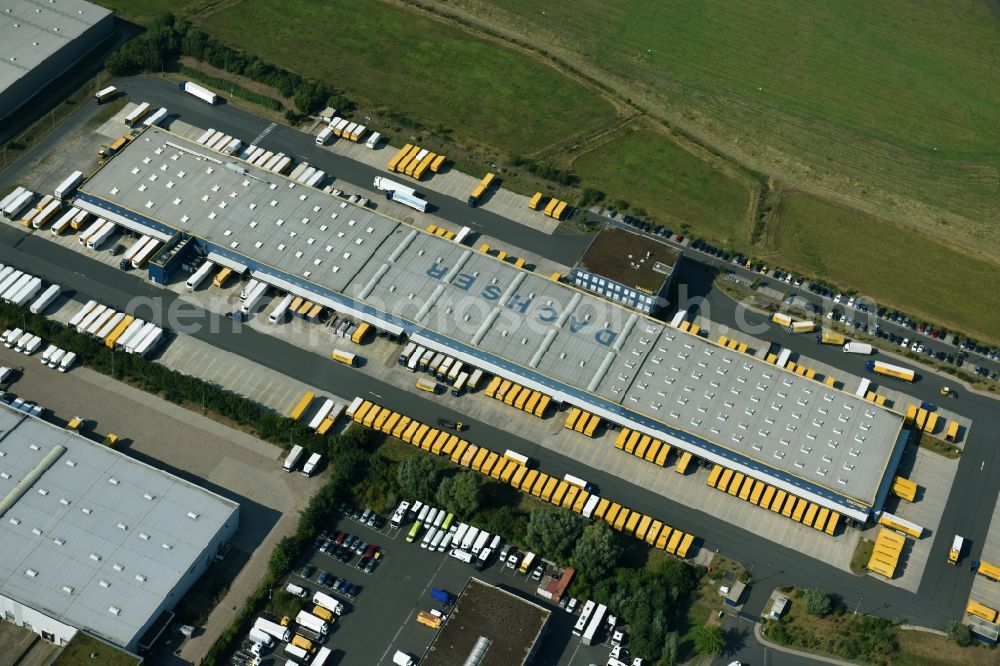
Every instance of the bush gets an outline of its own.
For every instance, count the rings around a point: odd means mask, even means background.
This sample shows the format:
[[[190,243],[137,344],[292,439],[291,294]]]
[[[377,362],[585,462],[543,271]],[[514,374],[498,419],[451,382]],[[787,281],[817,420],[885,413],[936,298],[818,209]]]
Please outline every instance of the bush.
[[[969,626],[957,621],[953,621],[948,625],[947,632],[947,638],[951,640],[961,647],[965,647],[971,644],[971,632]]]
[[[832,602],[828,593],[822,589],[816,588],[805,589],[803,594],[806,610],[811,614],[821,617],[828,615],[832,609]]]
[[[725,640],[720,627],[703,625],[695,629],[693,636],[696,651],[701,655],[711,656],[720,654],[725,647]]]

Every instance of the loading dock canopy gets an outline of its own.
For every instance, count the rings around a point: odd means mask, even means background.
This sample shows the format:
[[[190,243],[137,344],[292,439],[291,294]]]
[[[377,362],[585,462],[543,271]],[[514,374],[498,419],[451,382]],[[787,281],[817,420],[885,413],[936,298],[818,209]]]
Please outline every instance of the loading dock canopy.
[[[207,255],[207,259],[219,265],[227,267],[241,275],[246,273],[248,266],[233,260],[218,253],[210,251]]]
[[[397,337],[402,334],[404,329],[400,326],[352,307],[343,302],[325,296],[267,272],[256,270],[251,274],[253,278],[266,283],[287,292],[353,317]],[[215,253],[209,253],[208,258],[212,260]]]
[[[174,234],[165,232],[116,212],[107,207],[93,203],[82,196],[78,196],[73,203],[76,207],[113,222],[118,225],[140,234],[149,236],[161,242],[168,242]]]

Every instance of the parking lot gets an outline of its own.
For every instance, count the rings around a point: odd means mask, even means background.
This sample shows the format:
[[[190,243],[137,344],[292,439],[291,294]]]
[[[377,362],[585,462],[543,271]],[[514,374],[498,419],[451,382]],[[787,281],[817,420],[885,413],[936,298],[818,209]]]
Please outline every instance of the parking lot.
[[[359,556],[355,554],[346,562],[334,558],[332,549],[326,553],[319,552],[320,542],[313,544],[308,557],[296,567],[295,572],[288,580],[307,589],[310,595],[300,605],[308,611],[312,606],[311,595],[320,590],[343,602],[346,607],[324,645],[332,650],[330,664],[389,664],[396,649],[418,656],[423,655],[436,631],[416,621],[417,612],[437,609],[447,614],[448,609],[430,597],[430,588],[439,588],[457,596],[472,575],[552,610],[548,626],[534,663],[564,666],[586,666],[593,663],[606,663],[611,648],[605,645],[585,646],[571,632],[576,617],[536,594],[537,582],[497,562],[481,572],[447,554],[422,549],[418,542],[405,543],[409,522],[398,528],[388,522],[379,530],[370,528],[344,515],[327,529],[331,537],[342,531],[355,536],[366,544],[379,547],[383,553],[372,573],[365,573],[358,569]],[[356,585],[361,590],[353,597],[317,583],[321,574]],[[284,664],[280,650],[264,659],[263,664]]]

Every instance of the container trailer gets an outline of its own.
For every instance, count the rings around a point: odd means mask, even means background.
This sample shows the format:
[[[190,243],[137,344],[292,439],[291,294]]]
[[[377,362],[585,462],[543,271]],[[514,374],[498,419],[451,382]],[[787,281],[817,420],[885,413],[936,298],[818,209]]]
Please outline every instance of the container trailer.
[[[125,117],[124,121],[125,125],[131,128],[136,126],[146,116],[150,109],[150,104],[147,102],[143,102],[136,107]]]
[[[59,186],[55,188],[54,193],[55,198],[61,201],[68,195],[76,189],[83,180],[83,175],[82,171],[76,170],[62,182]]]
[[[189,81],[182,81],[179,85],[179,89],[192,95],[212,105],[219,103],[222,99],[219,95],[199,85]]]
[[[168,111],[166,107],[160,107],[153,113],[144,119],[142,123],[144,127],[158,126],[158,124],[166,118]]]

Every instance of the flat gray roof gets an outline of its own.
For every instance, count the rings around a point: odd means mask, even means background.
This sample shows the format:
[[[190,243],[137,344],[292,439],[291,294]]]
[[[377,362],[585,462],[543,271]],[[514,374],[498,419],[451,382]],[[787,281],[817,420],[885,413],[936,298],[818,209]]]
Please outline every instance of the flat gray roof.
[[[85,628],[117,644],[129,646],[187,572],[206,555],[205,550],[227,522],[237,519],[238,504],[71,432],[0,403],[0,593],[76,628]]]
[[[6,0],[0,11],[0,91],[4,90],[73,40],[111,13],[111,11],[83,0]]]
[[[157,127],[147,130],[80,188],[86,195],[191,234],[247,258],[247,263],[323,287],[410,322],[419,335],[475,357],[480,365],[623,424],[643,426],[661,439],[703,455],[706,444],[717,447],[706,454],[746,458],[757,475],[780,471],[807,490],[810,484],[865,505],[873,505],[903,426],[900,415],[749,356],[734,352],[578,289],[502,262],[463,246],[202,147]]]
[[[435,637],[420,663],[426,666],[461,666],[478,647],[482,652],[482,659],[472,662],[481,666],[517,666],[525,663],[532,652],[551,613],[537,604],[472,577],[442,627]]]

